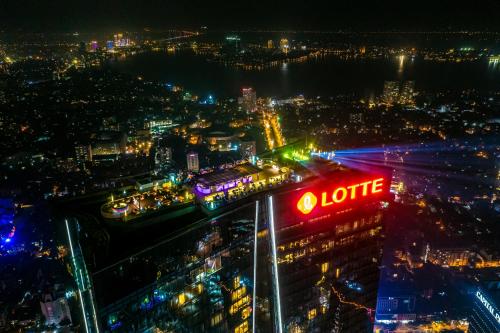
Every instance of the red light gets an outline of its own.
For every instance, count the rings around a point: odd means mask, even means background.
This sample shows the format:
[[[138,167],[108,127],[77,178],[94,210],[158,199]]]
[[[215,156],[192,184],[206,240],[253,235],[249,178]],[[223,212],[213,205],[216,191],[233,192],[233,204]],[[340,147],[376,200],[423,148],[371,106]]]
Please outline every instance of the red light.
[[[347,186],[338,186],[328,190],[322,191],[320,193],[321,198],[320,207],[327,207],[336,204],[340,204],[347,201],[354,201],[362,199],[362,197],[368,197],[383,192],[384,182],[384,177],[358,183]],[[304,215],[310,214],[316,207],[318,203],[317,195],[310,191],[308,191],[301,196],[296,205],[297,209]]]

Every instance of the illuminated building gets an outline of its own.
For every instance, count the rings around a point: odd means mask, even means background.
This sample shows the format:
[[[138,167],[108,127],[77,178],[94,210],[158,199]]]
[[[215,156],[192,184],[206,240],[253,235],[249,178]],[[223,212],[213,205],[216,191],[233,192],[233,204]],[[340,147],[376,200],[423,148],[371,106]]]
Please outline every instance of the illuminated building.
[[[156,149],[155,160],[155,166],[160,167],[166,166],[170,164],[172,161],[172,149],[169,147],[159,147]]]
[[[224,51],[229,54],[236,54],[240,52],[241,50],[241,40],[239,36],[235,35],[230,35],[232,36],[228,36],[225,38],[225,42],[223,48]]]
[[[304,332],[309,331],[368,332],[372,324],[377,293],[382,245],[383,217],[381,202],[387,200],[390,176],[382,172],[362,173],[325,163],[315,176],[300,184],[290,183],[280,187],[272,187],[217,210],[210,217],[187,224],[181,218],[182,228],[172,229],[176,222],[171,219],[168,224],[171,231],[164,240],[116,263],[91,272],[93,285],[85,288],[95,295],[95,320],[102,331],[115,332],[143,331],[208,332]],[[213,183],[230,185],[224,173],[213,176]],[[253,175],[261,170],[245,165],[245,170],[233,171]],[[84,314],[92,313],[92,306],[87,306]],[[85,304],[93,304],[90,299],[85,299]],[[94,265],[90,258],[88,265]]]
[[[208,145],[208,148],[212,151],[233,151],[237,149],[237,145],[238,139],[231,131],[219,130],[215,130],[217,131],[212,131],[207,133],[204,137],[205,140]]]
[[[46,320],[45,324],[49,326],[55,325],[53,326],[60,327],[61,322],[71,323],[72,319],[70,309],[67,300],[63,297],[54,300],[51,294],[46,294],[40,302],[41,310]]]
[[[248,112],[253,112],[256,110],[257,104],[256,93],[254,89],[249,87],[250,88],[243,88],[242,91],[241,103],[244,109]]]
[[[386,200],[389,189],[388,175],[376,174],[357,174],[348,169],[321,175],[318,180],[298,190],[274,196],[268,200],[268,211],[270,222],[270,233],[274,235],[276,264],[272,271],[274,284],[278,286],[274,291],[274,300],[280,305],[274,308],[277,323],[284,333],[294,327],[304,331],[366,332],[371,331],[376,302],[379,278],[379,267],[382,253],[383,227],[383,214],[380,208],[380,200]]]
[[[433,249],[428,252],[428,261],[432,262],[434,265],[438,265],[444,267],[461,267],[469,265],[469,260],[473,257],[473,253],[466,249],[462,249],[458,248],[456,249]]]
[[[177,125],[173,123],[171,119],[159,119],[157,120],[153,120],[145,122],[145,128],[149,130],[150,134],[154,136],[158,136],[166,132],[171,129],[171,128],[176,126]]]
[[[499,281],[497,280],[485,284],[485,287],[475,289],[471,296],[471,300],[472,304],[471,311],[469,318],[469,333],[495,333],[500,331],[500,311],[498,305],[500,301],[500,294]]]
[[[91,162],[92,160],[92,150],[90,145],[79,145],[75,146],[75,159],[78,165],[85,165],[85,162]]]
[[[399,296],[393,297],[385,296],[381,297],[379,296],[377,300],[376,315],[376,322],[383,324],[403,323],[414,322],[416,319],[416,311],[415,306],[416,300],[414,296]]]
[[[131,43],[129,38],[124,38],[123,34],[122,33],[118,33],[113,36],[114,38],[113,43],[114,41],[114,47],[120,48],[122,47],[126,47],[130,46]]]
[[[117,132],[104,132],[99,135],[95,141],[91,144],[92,159],[93,161],[101,159],[110,160],[116,159],[118,155],[125,153],[126,149],[127,136],[123,133]]]
[[[383,102],[390,105],[396,103],[399,97],[399,82],[397,81],[385,81],[384,83],[384,87],[382,97]]]
[[[267,43],[267,48],[269,49],[273,49],[274,47],[273,40],[268,40]]]
[[[404,81],[402,84],[399,99],[399,103],[405,105],[411,105],[415,103],[414,97],[415,93],[415,81]]]
[[[410,105],[410,106],[415,104],[415,81],[406,81],[402,82],[396,81],[384,81],[384,87],[382,97],[383,104],[392,105],[397,104],[406,105]]]
[[[90,45],[90,49],[92,52],[96,52],[98,48],[98,42],[96,41],[91,41]]]
[[[288,168],[279,168],[278,166],[266,165],[260,168],[249,163],[245,163],[225,170],[204,175],[197,178],[194,192],[202,203],[210,208],[216,208],[228,200],[234,199],[247,196],[252,193],[265,190],[272,186],[276,186],[289,179],[290,171]]]
[[[191,152],[187,154],[187,170],[189,171],[198,172],[199,170],[199,164],[198,153],[194,152]]]
[[[283,38],[280,41],[280,49],[283,53],[287,54],[290,48],[290,46],[288,40],[289,39]]]
[[[251,158],[256,155],[256,142],[254,141],[243,141],[240,143],[239,150],[244,158]]]

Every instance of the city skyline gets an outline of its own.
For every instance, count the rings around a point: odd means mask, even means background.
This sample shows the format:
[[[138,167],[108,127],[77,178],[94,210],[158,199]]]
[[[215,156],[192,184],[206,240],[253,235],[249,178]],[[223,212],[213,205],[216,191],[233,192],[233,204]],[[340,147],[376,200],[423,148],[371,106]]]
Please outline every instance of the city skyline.
[[[0,331],[59,331],[92,333],[165,332],[301,333],[312,332],[359,333],[431,332],[436,333],[500,333],[500,45],[499,6],[494,0],[464,4],[446,0],[441,2],[286,2],[59,1],[0,1]]]

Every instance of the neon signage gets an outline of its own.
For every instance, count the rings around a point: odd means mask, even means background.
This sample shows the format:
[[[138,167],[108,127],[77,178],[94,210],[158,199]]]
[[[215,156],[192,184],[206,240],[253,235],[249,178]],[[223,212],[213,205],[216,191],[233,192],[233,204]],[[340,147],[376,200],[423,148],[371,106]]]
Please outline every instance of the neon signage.
[[[500,324],[500,315],[496,310],[494,306],[490,304],[490,303],[482,294],[479,290],[476,293],[476,297],[480,300],[483,305],[493,317],[494,317],[498,324]]]
[[[323,208],[349,202],[355,202],[364,198],[371,197],[383,192],[386,187],[385,180],[384,178],[377,178],[368,181],[351,183],[350,185],[335,186],[329,189],[321,191],[309,191],[303,194],[297,202],[296,207],[302,214],[306,215],[312,212],[317,206]]]

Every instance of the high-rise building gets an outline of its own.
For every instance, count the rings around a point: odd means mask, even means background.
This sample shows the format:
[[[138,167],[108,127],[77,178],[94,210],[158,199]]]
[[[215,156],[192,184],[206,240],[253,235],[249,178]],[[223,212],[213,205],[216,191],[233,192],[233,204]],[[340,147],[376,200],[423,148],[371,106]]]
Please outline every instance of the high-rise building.
[[[498,304],[500,304],[500,294],[499,281],[493,281],[487,284],[482,288],[477,288],[472,295],[472,303],[471,312],[469,318],[469,333],[493,333],[500,332],[500,310]]]
[[[275,325],[288,332],[294,329],[303,332],[371,332],[376,303],[383,238],[383,213],[380,208],[380,201],[388,190],[390,176],[349,174],[353,171],[341,171],[343,182],[327,181],[335,178],[335,173],[324,175],[319,179],[298,191],[275,195],[267,199],[267,208],[271,238],[271,254],[276,260],[271,273],[274,286],[274,301],[277,305],[274,309]]]
[[[64,326],[65,325],[71,324],[72,320],[69,306],[67,300],[63,297],[54,300],[52,294],[46,294],[40,302],[41,309],[44,316],[46,320],[45,323],[47,326],[51,326],[60,327],[64,322]]]
[[[91,162],[92,160],[92,150],[90,145],[76,145],[75,148],[75,157],[76,163],[80,165],[80,166],[84,166],[86,161],[87,162]]]
[[[383,102],[391,105],[397,102],[399,98],[399,90],[400,90],[398,81],[385,81],[384,83],[384,87],[382,97]]]
[[[415,321],[417,317],[415,306],[416,300],[414,295],[406,296],[386,296],[378,297],[377,301],[376,314],[376,322],[383,323],[393,324],[402,323],[406,322],[406,323]]]
[[[90,45],[90,49],[92,52],[96,52],[98,48],[98,42],[94,40],[95,41],[91,41]]]
[[[289,39],[283,38],[280,41],[280,49],[283,53],[287,54],[290,48],[290,46],[288,40]]]
[[[86,290],[95,296],[95,309],[91,299],[85,299],[87,319],[95,310],[94,320],[103,331],[121,332],[151,330],[195,332],[371,332],[379,278],[379,267],[382,248],[383,216],[382,201],[386,201],[389,193],[390,176],[384,172],[363,173],[328,164],[320,164],[314,177],[297,185],[292,183],[279,188],[271,187],[257,195],[240,200],[237,205],[223,206],[210,217],[185,226],[185,217],[179,221],[183,228],[168,235],[168,239],[137,254],[92,273],[93,288],[86,284]],[[170,231],[176,223],[173,219],[168,223]],[[226,171],[224,178],[232,173]],[[270,175],[277,170],[268,170]]]
[[[250,88],[242,88],[242,94],[241,103],[244,109],[248,112],[253,112],[256,110],[257,104],[256,92],[253,88],[249,87]]]
[[[405,81],[401,82],[397,81],[384,81],[384,87],[382,97],[383,103],[390,105],[398,104],[411,106],[415,104],[415,81]]]
[[[158,147],[156,151],[155,158],[155,166],[160,168],[166,166],[170,165],[172,161],[172,151],[170,147]]]
[[[199,170],[199,164],[198,153],[194,152],[189,152],[187,155],[187,167],[188,171],[198,172]]]
[[[224,52],[225,52],[229,54],[238,54],[241,50],[241,38],[236,35],[226,36],[225,41],[223,48]]]
[[[109,41],[106,42],[106,48],[108,51],[112,51],[114,48],[114,41],[109,40]]]
[[[500,154],[497,154],[495,158],[495,171],[496,175],[495,184],[495,191],[499,199],[500,199]]]
[[[149,130],[151,135],[154,136],[158,136],[169,131],[172,127],[176,126],[174,125],[171,119],[159,119],[155,120],[145,121],[144,127]]]
[[[407,105],[411,105],[415,103],[415,97],[414,99],[415,93],[415,81],[404,81],[401,87],[401,91],[399,97],[399,103],[402,104]]]

